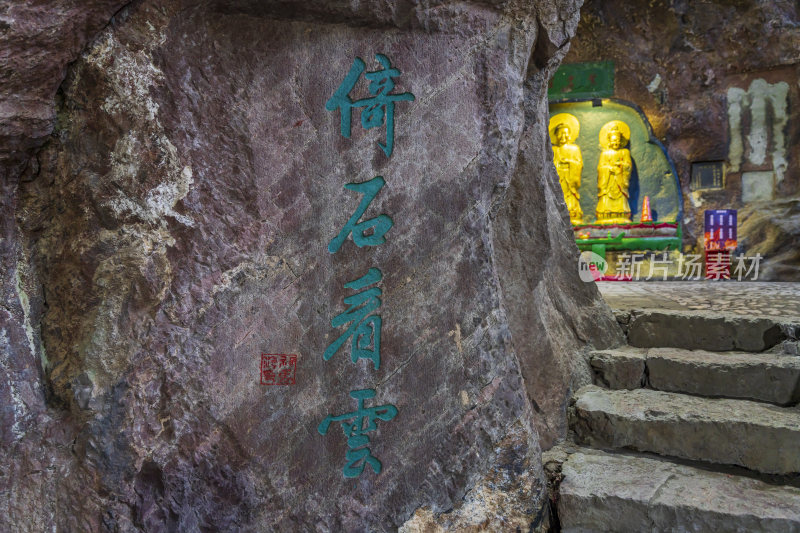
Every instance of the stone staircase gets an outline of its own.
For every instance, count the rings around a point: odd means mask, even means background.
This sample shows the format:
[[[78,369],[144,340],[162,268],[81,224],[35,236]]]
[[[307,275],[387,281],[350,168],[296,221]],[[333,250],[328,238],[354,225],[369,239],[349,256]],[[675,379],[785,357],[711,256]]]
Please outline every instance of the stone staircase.
[[[543,458],[550,480],[559,526],[563,532],[800,532],[800,381],[800,358],[797,354],[798,323],[751,317],[731,317],[705,312],[637,311],[616,314],[628,338],[629,346],[589,354],[595,382],[577,391],[570,409],[570,435],[566,442],[545,453]]]

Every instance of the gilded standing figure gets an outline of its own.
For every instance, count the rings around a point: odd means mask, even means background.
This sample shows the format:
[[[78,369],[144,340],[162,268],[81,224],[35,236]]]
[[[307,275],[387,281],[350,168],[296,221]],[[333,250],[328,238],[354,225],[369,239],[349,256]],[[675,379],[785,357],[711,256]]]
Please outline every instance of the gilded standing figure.
[[[549,126],[549,130],[554,156],[554,162],[572,225],[578,225],[582,223],[583,213],[580,204],[580,196],[579,192],[583,162],[580,148],[574,143],[579,133],[579,123],[576,117],[567,113],[561,113],[552,117]]]
[[[629,189],[632,166],[630,151],[627,147],[630,137],[630,127],[622,121],[611,121],[604,125],[600,132],[599,138],[602,151],[598,164],[598,201],[596,212],[598,224],[623,224],[631,222],[631,211],[629,203]]]

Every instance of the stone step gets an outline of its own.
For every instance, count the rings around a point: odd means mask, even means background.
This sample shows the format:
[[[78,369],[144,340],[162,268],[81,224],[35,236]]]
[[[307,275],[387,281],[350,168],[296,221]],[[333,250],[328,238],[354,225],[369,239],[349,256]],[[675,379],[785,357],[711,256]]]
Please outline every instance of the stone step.
[[[761,531],[800,532],[800,488],[772,485],[756,479],[705,470],[652,458],[623,454],[610,454],[588,449],[580,449],[568,457],[561,470],[562,479],[559,490],[558,511],[562,532],[603,532],[634,533],[671,531],[692,532],[740,532]]]
[[[737,465],[760,472],[774,474],[787,474],[800,472],[800,410],[796,407],[783,407],[743,400],[705,398],[646,389],[628,390],[610,390],[590,385],[576,392],[576,402],[570,410],[570,424],[579,443],[608,448],[626,448],[705,462]]]
[[[800,325],[790,321],[782,322],[773,318],[730,315],[704,311],[649,310],[618,314],[618,318],[627,332],[629,344],[636,347],[672,347],[693,350],[725,351],[732,350],[759,352],[772,348],[785,340],[795,338],[800,329]]]
[[[646,385],[658,390],[714,397],[741,398],[786,405],[800,402],[800,357],[791,355],[767,353],[694,351],[674,348],[636,348],[627,347],[620,349],[596,351],[590,354],[590,363],[594,371],[596,384],[615,389],[635,389]]]

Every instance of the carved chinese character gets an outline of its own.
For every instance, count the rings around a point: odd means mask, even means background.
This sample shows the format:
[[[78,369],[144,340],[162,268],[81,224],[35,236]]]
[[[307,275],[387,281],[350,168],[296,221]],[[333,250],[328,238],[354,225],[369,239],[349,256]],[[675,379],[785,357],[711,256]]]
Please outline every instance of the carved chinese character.
[[[380,307],[382,291],[379,287],[373,287],[345,298],[344,303],[348,305],[348,309],[331,320],[331,325],[336,328],[349,323],[347,329],[324,351],[323,358],[326,362],[336,353],[347,340],[351,338],[351,360],[355,362],[362,358],[371,360],[376,371],[380,366],[380,345],[382,321],[381,317],[372,313]],[[345,288],[359,290],[382,281],[382,272],[376,268],[370,268],[366,275],[358,279],[345,284]]]
[[[353,190],[364,195],[356,210],[336,237],[331,240],[328,247],[329,253],[336,253],[341,247],[349,235],[352,233],[354,242],[358,247],[369,246],[376,246],[385,242],[385,235],[393,225],[391,218],[384,214],[359,222],[369,205],[384,185],[385,181],[381,176],[377,176],[370,181],[359,183],[352,183],[345,185],[346,189]]]
[[[377,458],[373,456],[368,446],[370,442],[367,433],[377,430],[377,420],[390,421],[397,415],[397,407],[388,404],[376,407],[364,408],[364,401],[374,397],[376,393],[375,389],[352,390],[349,395],[358,401],[358,406],[356,411],[336,416],[328,415],[318,427],[318,432],[322,435],[326,435],[332,422],[340,422],[349,447],[346,453],[347,464],[343,468],[344,478],[355,478],[362,474],[365,467],[368,463],[376,475],[382,471],[382,464]]]
[[[363,129],[371,129],[386,124],[386,145],[378,143],[388,158],[392,155],[394,140],[394,120],[395,102],[402,101],[412,101],[416,98],[409,92],[398,94],[391,94],[395,84],[393,79],[401,74],[398,69],[392,68],[390,60],[384,55],[376,53],[376,59],[384,69],[366,73],[365,78],[370,81],[368,90],[374,97],[353,101],[349,96],[365,69],[365,63],[361,58],[356,57],[346,77],[334,94],[326,103],[326,110],[333,111],[339,108],[340,114],[340,128],[342,136],[350,139],[351,131],[351,110],[355,107],[366,107],[361,113],[361,121]]]

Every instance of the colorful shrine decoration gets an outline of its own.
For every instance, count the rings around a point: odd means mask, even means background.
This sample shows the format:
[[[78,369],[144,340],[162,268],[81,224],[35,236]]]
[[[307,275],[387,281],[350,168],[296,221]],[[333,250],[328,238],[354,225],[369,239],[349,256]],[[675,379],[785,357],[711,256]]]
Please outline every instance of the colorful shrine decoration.
[[[704,240],[706,275],[706,279],[730,279],[731,263],[731,256],[737,245],[737,210],[705,210],[704,215]]]
[[[559,67],[550,82],[548,89],[548,98],[552,100],[566,98],[596,98],[611,97],[614,92],[615,65],[610,60],[601,62],[591,62],[564,64]]]
[[[324,361],[329,362],[342,347],[349,344],[350,362],[357,365],[366,364],[371,371],[378,371],[381,366],[381,332],[383,321],[380,315],[383,293],[380,284],[383,279],[383,272],[377,267],[371,267],[364,273],[352,273],[355,278],[343,284],[351,292],[343,301],[345,309],[330,320],[331,327],[340,332],[321,355]],[[361,123],[364,130],[385,126],[385,143],[377,143],[387,158],[393,154],[394,144],[395,105],[399,102],[410,102],[416,100],[412,93],[392,93],[395,86],[394,78],[400,77],[401,72],[392,66],[388,56],[376,53],[376,60],[381,68],[364,74],[372,97],[354,101],[350,97],[366,67],[365,62],[357,56],[344,80],[326,104],[326,110],[340,112],[340,132],[343,137],[349,138],[351,133],[351,113],[353,108],[361,108]],[[371,451],[369,434],[378,430],[378,421],[389,422],[399,413],[397,407],[391,404],[368,407],[365,402],[377,396],[377,390],[370,388],[361,388],[350,391],[350,396],[357,401],[356,411],[338,415],[328,415],[317,427],[318,434],[326,436],[333,421],[340,424],[348,446],[342,471],[345,478],[358,478],[368,465],[376,475],[382,471],[382,463]],[[329,253],[338,254],[349,238],[358,249],[381,246],[387,242],[386,235],[395,223],[387,214],[369,215],[371,204],[386,184],[384,177],[376,176],[370,180],[358,183],[347,183],[343,188],[361,195],[357,206],[344,224],[328,244]]]
[[[577,245],[581,251],[591,251],[604,258],[607,250],[654,251],[681,250],[682,194],[676,170],[664,147],[654,135],[650,124],[643,112],[634,104],[613,98],[592,99],[565,97],[559,100],[550,99],[551,141],[554,146],[554,161],[570,216]],[[570,135],[558,135],[564,123]],[[568,123],[563,117],[571,117]]]
[[[642,208],[641,213],[640,222],[651,222],[653,221],[651,209],[649,196],[645,196],[642,204]]]
[[[708,251],[715,251],[724,250],[733,251],[737,246],[737,210],[730,209],[728,210],[706,210],[704,213],[704,249]]]

